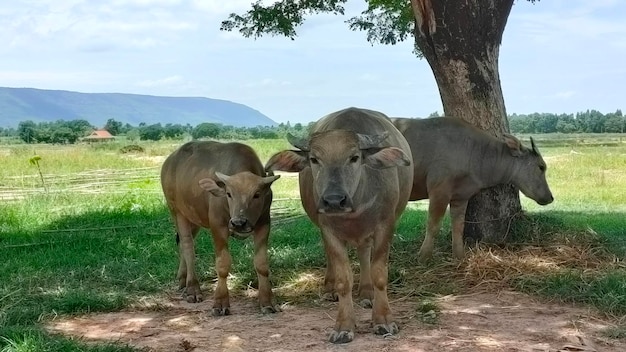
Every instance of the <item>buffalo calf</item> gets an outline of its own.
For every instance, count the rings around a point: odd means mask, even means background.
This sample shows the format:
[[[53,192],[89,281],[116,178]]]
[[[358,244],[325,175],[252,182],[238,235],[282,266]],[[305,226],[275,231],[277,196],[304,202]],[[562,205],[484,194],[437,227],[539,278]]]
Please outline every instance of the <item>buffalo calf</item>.
[[[176,227],[179,241],[179,267],[177,276],[181,288],[185,288],[184,295],[188,302],[199,302],[203,298],[195,270],[195,254],[194,243],[195,237],[201,227],[209,229],[214,242],[218,280],[214,295],[213,314],[217,316],[230,314],[230,306],[227,279],[231,265],[231,256],[228,249],[229,235],[241,239],[252,236],[254,243],[254,264],[258,277],[258,297],[262,313],[276,313],[269,276],[268,253],[268,237],[270,229],[270,208],[272,200],[271,184],[280,176],[267,176],[257,155],[249,146],[238,143],[223,143],[211,141],[193,141],[185,144],[171,154],[164,162],[161,172],[161,182],[166,201]]]

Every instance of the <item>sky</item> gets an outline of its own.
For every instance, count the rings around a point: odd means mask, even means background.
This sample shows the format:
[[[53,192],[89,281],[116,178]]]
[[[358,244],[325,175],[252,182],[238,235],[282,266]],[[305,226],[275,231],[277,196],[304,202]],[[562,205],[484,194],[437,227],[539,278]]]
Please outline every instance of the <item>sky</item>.
[[[353,106],[379,110],[390,116],[423,117],[443,110],[434,77],[428,63],[412,54],[412,40],[393,46],[367,43],[365,32],[352,32],[344,21],[366,9],[365,0],[348,0],[345,16],[319,15],[308,17],[295,40],[282,37],[243,38],[239,33],[219,31],[220,23],[232,12],[242,13],[249,9],[252,0],[12,0],[0,2],[0,86],[66,90],[88,93],[127,93],[166,96],[190,96],[229,100],[247,105],[263,113],[278,123],[308,123],[334,111]],[[571,113],[593,109],[606,113],[626,108],[626,0],[544,0],[534,4],[527,1],[516,0],[508,20],[500,51],[500,73],[507,113]]]

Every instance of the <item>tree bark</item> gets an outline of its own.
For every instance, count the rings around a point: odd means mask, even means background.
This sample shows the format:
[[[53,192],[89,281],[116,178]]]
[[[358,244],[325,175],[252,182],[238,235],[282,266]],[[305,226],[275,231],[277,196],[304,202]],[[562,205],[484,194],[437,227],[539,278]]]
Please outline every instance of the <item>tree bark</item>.
[[[460,1],[432,0],[410,0],[416,20],[415,31],[416,43],[431,67],[437,83],[442,101],[445,115],[463,119],[498,137],[509,131],[508,121],[499,77],[498,64],[499,50],[503,32],[514,0],[464,0]],[[482,191],[471,199],[467,208],[464,235],[466,240],[502,243],[506,241],[512,221],[521,210],[518,190],[511,185],[501,185]]]

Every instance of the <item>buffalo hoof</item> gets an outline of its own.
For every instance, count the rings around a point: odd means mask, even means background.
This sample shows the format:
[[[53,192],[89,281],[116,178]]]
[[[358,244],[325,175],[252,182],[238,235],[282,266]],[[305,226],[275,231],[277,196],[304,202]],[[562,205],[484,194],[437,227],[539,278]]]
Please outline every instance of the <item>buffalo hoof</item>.
[[[203,301],[203,297],[201,293],[199,292],[194,293],[193,290],[188,290],[186,287],[183,291],[183,298],[189,303],[198,303]]]
[[[330,336],[329,341],[332,343],[337,344],[348,343],[354,340],[354,332],[352,331],[333,331]]]
[[[218,316],[225,316],[230,315],[230,311],[229,307],[226,307],[222,308],[213,308],[212,311],[213,316],[217,317]]]
[[[328,301],[334,302],[338,301],[338,297],[337,293],[333,292],[327,292],[322,295],[322,299]]]
[[[276,313],[282,311],[278,306],[263,306],[265,307],[261,307],[261,313],[264,314],[271,314]]]
[[[388,324],[376,324],[374,327],[374,333],[377,335],[394,335],[398,333],[399,329],[395,322],[392,322]]]
[[[373,306],[373,304],[371,300],[367,298],[363,298],[359,303],[359,304],[362,308],[366,308],[371,309]]]

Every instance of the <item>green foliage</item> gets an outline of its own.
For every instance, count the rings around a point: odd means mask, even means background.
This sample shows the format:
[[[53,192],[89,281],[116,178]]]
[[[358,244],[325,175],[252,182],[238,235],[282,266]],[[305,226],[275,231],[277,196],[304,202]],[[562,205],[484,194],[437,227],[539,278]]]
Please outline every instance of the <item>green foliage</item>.
[[[166,138],[173,139],[182,139],[184,135],[190,133],[191,131],[191,127],[190,125],[184,126],[180,124],[173,124],[169,123],[165,125],[164,130],[164,135]]]
[[[155,124],[147,126],[141,126],[139,129],[139,135],[141,140],[149,140],[156,141],[160,140],[163,136],[164,132],[163,128],[160,123],[156,124]]]
[[[621,133],[625,132],[626,124],[626,118],[622,116],[622,112],[618,108],[617,112],[604,114],[596,110],[589,110],[572,114],[535,113],[527,115],[523,115],[513,114],[508,117],[510,128],[513,133],[553,133],[557,132],[562,133]]]
[[[111,135],[115,136],[119,134],[123,131],[123,126],[122,122],[116,121],[117,120],[110,118],[112,119],[108,119],[104,127],[104,129],[108,131]]]
[[[281,35],[293,39],[296,35],[296,28],[302,24],[306,15],[318,13],[344,14],[344,5],[348,0],[299,1],[289,0],[275,2],[271,5],[262,6],[260,2],[252,4],[252,9],[241,15],[233,13],[229,15],[228,20],[222,21],[221,30],[230,31],[237,29],[245,37],[259,37],[264,34]],[[392,44],[402,41],[413,35],[414,19],[410,3],[406,0],[367,0],[368,8],[359,16],[353,17],[346,21],[352,30],[367,31],[367,40],[373,43]]]
[[[367,10],[363,11],[361,15],[351,18],[347,22],[351,30],[358,30],[366,32],[368,42],[390,45],[394,45],[413,36],[415,19],[413,13],[410,2],[405,0],[369,0]]]
[[[128,124],[122,127],[120,122],[110,119],[106,124],[113,130],[123,131],[125,134],[117,137],[133,142],[140,140],[149,141],[157,141],[163,138],[182,141],[190,135],[193,139],[204,138],[235,140],[262,139],[278,139],[285,138],[287,132],[300,137],[306,135],[313,122],[305,126],[301,123],[297,123],[292,126],[289,122],[273,126],[236,127],[214,123],[202,123],[196,126],[167,123],[164,127],[160,123],[151,125],[141,124],[136,128]],[[537,113],[527,115],[509,114],[510,129],[514,133],[520,134],[559,133],[624,133],[626,126],[626,119],[620,109],[613,113],[603,114],[595,110],[589,110],[573,114],[565,114]],[[26,143],[73,144],[93,130],[85,120],[78,120],[66,121],[60,120],[54,123],[41,123],[37,124],[32,121],[22,121],[13,133]],[[440,115],[436,112],[427,117],[435,117]]]
[[[201,123],[193,129],[191,134],[194,139],[205,138],[215,138],[219,135],[220,129],[220,125],[213,123]]]
[[[23,121],[18,124],[18,133],[19,137],[25,142],[28,143],[32,143],[36,142],[36,135],[35,131],[36,129],[36,125],[33,121],[27,120],[28,121]]]
[[[138,128],[131,128],[126,134],[127,141],[128,140],[132,142],[138,141],[140,138],[140,132]]]
[[[63,120],[59,120],[55,122],[43,122],[36,124],[32,121],[28,120],[19,123],[18,128],[18,135],[25,143],[42,143],[65,144],[74,144],[79,138],[84,136],[93,130],[93,126],[86,120],[73,120],[67,121]]]
[[[260,0],[250,5],[253,8],[241,16],[231,12],[227,20],[223,21],[220,30],[231,31],[239,27],[239,32],[245,37],[259,37],[264,34],[281,35],[293,39],[296,35],[296,27],[300,26],[304,21],[304,16],[310,14],[321,13],[344,14],[344,9],[343,5],[348,0],[286,0],[282,1],[276,1],[272,5],[262,6]]]

